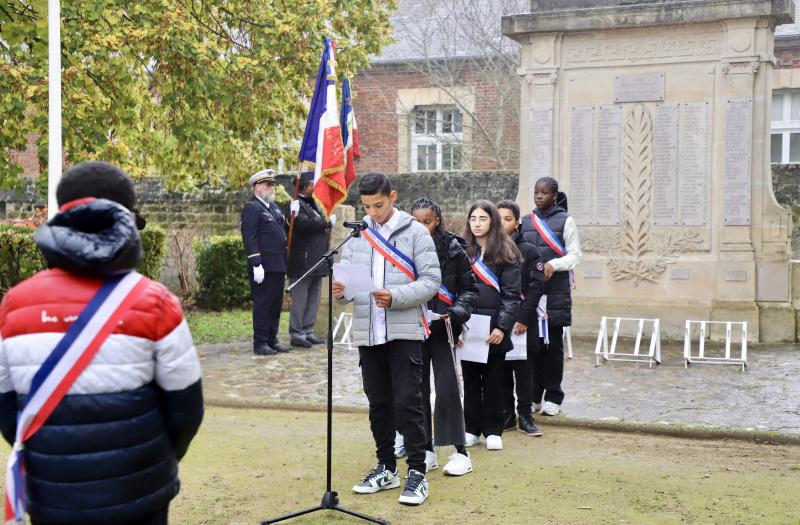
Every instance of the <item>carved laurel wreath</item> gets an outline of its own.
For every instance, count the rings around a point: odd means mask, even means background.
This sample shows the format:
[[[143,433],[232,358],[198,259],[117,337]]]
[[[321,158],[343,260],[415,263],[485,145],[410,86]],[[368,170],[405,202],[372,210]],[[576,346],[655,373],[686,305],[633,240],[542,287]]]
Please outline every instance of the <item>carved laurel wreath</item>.
[[[636,286],[641,281],[657,282],[666,269],[677,261],[681,252],[695,248],[702,242],[699,233],[695,231],[677,233],[667,232],[659,243],[651,239],[650,220],[653,173],[653,129],[651,115],[643,105],[637,104],[627,115],[623,139],[623,177],[622,226],[621,231],[614,232],[609,239],[596,242],[589,238],[585,244],[587,250],[605,251],[609,257],[608,264],[614,280],[632,280]]]

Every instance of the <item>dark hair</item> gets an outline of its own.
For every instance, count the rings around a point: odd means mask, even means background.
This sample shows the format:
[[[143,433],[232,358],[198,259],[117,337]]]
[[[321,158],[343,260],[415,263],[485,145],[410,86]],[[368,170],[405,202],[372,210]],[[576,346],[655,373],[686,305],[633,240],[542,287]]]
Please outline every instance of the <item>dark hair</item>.
[[[390,180],[384,173],[369,173],[363,176],[358,185],[359,195],[373,195],[380,194],[389,197],[392,191],[392,186]]]
[[[469,218],[474,210],[480,208],[489,215],[491,223],[487,238],[485,250],[483,257],[484,262],[496,266],[515,263],[519,264],[522,260],[521,254],[513,241],[505,234],[501,224],[501,219],[495,205],[487,200],[478,200],[472,204],[467,215],[467,221],[464,236],[467,243],[467,252],[470,258],[476,257],[479,247],[469,225]]]
[[[554,195],[557,195],[559,191],[559,187],[558,182],[554,179],[550,177],[541,177],[535,183],[534,187],[540,184],[544,184],[551,190]]]
[[[62,176],[56,190],[56,198],[59,206],[81,198],[92,197],[114,201],[124,206],[130,210],[134,210],[136,205],[136,196],[133,182],[129,175],[113,164],[97,161],[90,161],[77,164],[66,171]]]
[[[515,202],[507,199],[499,201],[496,205],[498,209],[507,209],[511,211],[515,219],[515,220],[519,221],[520,217],[520,206]]]
[[[432,235],[437,252],[439,256],[440,262],[447,256],[447,237],[442,214],[441,209],[433,199],[428,196],[424,195],[415,200],[412,204],[410,210],[413,215],[413,210],[422,209],[428,209],[432,210],[439,220],[439,224],[436,227]]]

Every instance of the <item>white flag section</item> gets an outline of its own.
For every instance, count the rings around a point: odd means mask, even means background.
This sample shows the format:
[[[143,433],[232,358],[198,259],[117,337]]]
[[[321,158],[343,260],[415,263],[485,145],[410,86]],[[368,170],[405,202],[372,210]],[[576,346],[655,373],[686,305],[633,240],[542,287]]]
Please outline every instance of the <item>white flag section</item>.
[[[465,325],[462,335],[463,346],[458,349],[457,356],[460,360],[484,363],[488,363],[489,345],[486,341],[490,334],[491,316],[473,314]]]

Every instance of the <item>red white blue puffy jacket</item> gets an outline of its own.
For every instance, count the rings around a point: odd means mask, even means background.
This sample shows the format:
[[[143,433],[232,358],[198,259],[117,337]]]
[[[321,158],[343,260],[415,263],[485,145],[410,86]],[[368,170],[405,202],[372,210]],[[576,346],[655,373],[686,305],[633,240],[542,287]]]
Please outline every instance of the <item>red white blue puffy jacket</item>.
[[[161,284],[152,281],[79,378],[39,432],[25,443],[26,494],[31,520],[38,524],[122,524],[155,513],[166,507],[179,491],[178,464],[202,422],[203,406],[199,360],[178,299]],[[97,200],[60,214],[37,232],[35,239],[52,269],[41,272],[8,291],[0,305],[0,430],[9,443],[14,441],[17,412],[22,408],[34,374],[109,273],[119,273],[134,267],[142,255],[139,237],[126,209],[106,200]]]

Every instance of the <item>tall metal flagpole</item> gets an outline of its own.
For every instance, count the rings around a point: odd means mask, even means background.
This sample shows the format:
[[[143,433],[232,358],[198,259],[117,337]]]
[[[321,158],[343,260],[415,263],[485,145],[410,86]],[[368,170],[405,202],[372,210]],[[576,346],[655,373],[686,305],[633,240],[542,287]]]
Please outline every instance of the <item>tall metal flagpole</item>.
[[[49,72],[49,112],[48,169],[48,218],[52,218],[57,213],[56,188],[61,178],[62,170],[62,125],[61,102],[61,60],[60,51],[61,47],[60,32],[60,0],[48,0],[48,46],[49,52],[48,56]]]

